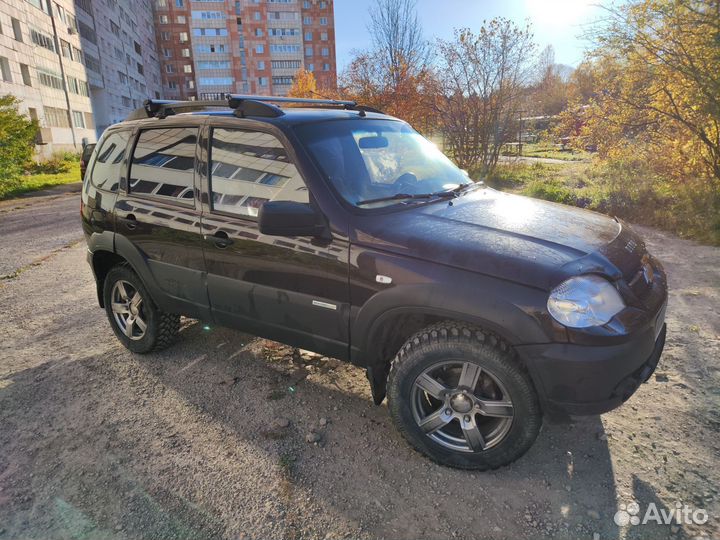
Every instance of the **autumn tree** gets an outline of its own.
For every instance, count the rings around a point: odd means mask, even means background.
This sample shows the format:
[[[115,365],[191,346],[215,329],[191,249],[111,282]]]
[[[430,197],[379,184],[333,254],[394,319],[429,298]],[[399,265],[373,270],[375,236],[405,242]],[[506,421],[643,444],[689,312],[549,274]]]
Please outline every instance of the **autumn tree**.
[[[535,47],[530,27],[520,27],[508,19],[496,18],[484,23],[477,34],[468,29],[457,30],[453,40],[448,41],[440,40],[438,44],[440,66],[439,71],[442,75],[441,92],[435,103],[441,128],[448,151],[461,168],[478,170],[483,175],[490,173],[496,166],[502,145],[517,137],[517,121],[521,113],[522,98],[533,74],[533,58]]]
[[[594,95],[588,100],[589,109],[583,133],[596,144],[602,155],[611,156],[625,153],[630,143],[634,155],[641,153],[653,161],[663,161],[672,175],[709,175],[716,191],[720,188],[720,0],[636,0],[617,8],[607,9],[607,16],[595,30],[597,46],[591,57],[595,74],[596,87]]]
[[[295,74],[291,88],[288,93],[288,96],[299,98],[314,98],[318,97],[317,84],[314,74],[311,71],[301,68]]]
[[[536,81],[530,90],[529,94],[533,103],[531,108],[536,114],[551,116],[557,115],[566,108],[568,100],[568,84],[563,78],[555,61],[554,47],[550,44],[540,53],[536,68]]]
[[[372,47],[368,50],[356,52],[355,57],[340,78],[340,87],[344,96],[408,121],[421,130],[429,130],[434,124],[434,109],[432,105],[436,89],[434,74],[429,63],[430,48],[423,37],[416,11],[414,0],[377,0],[370,10],[371,23],[368,28],[371,39]]]

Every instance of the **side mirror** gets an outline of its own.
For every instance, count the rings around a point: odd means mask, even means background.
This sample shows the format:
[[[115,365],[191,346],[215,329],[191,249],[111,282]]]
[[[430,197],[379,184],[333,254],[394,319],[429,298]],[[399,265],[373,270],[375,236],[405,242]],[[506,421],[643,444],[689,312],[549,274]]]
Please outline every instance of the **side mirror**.
[[[276,236],[321,236],[325,230],[325,226],[320,215],[308,204],[294,201],[266,201],[260,208],[258,212],[258,223],[260,232],[267,235]]]

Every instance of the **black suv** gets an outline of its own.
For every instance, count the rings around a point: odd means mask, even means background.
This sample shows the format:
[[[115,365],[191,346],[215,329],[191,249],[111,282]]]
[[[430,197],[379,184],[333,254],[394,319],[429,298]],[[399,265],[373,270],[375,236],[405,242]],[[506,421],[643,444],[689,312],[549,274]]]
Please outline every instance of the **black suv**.
[[[499,192],[473,181],[405,122],[351,102],[231,95],[227,101],[189,102],[149,101],[127,120],[106,130],[90,160],[82,195],[82,220],[99,299],[119,340],[131,351],[143,354],[169,345],[177,334],[180,315],[210,321],[351,362],[366,369],[376,404],[387,396],[390,413],[400,432],[416,449],[442,464],[471,469],[496,468],[517,459],[533,444],[544,418],[603,413],[625,402],[656,368],[665,340],[666,275],[639,237],[622,221],[574,208]]]

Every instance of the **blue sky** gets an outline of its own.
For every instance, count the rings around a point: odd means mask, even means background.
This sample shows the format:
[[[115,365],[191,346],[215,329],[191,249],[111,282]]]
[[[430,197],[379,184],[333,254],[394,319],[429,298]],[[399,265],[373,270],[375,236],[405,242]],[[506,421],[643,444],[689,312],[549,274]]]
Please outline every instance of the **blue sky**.
[[[598,4],[603,0],[417,0],[418,13],[426,38],[451,38],[455,27],[479,28],[484,19],[502,16],[521,24],[527,19],[531,22],[537,43],[541,49],[550,44],[554,45],[556,62],[577,66],[588,43],[579,37],[583,32],[583,26],[603,13]],[[335,0],[336,46],[339,72],[350,62],[352,50],[366,48],[370,45],[367,30],[369,18],[369,8],[374,4],[374,0]]]

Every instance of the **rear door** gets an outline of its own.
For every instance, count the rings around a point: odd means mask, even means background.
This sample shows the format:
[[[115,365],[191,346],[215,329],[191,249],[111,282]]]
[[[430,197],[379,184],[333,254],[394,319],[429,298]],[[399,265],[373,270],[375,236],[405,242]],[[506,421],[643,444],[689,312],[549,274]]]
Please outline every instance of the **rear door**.
[[[117,250],[126,257],[133,256],[137,260],[129,262],[141,273],[146,272],[145,283],[157,289],[151,293],[164,310],[201,318],[209,318],[209,308],[204,281],[204,264],[199,214],[195,188],[195,159],[199,129],[197,125],[184,125],[173,118],[154,123],[152,128],[140,128],[137,132],[129,166],[129,180],[116,205]]]
[[[202,226],[207,274],[208,292],[214,318],[220,323],[237,327],[262,336],[329,355],[345,358],[348,353],[348,243],[343,238],[321,243],[311,238],[266,236],[259,232],[257,220],[258,209],[267,200],[289,200],[308,203],[312,197],[295,162],[291,148],[283,142],[282,134],[268,126],[236,121],[225,123],[218,119],[208,130],[207,176],[202,189],[207,195],[203,205]]]

